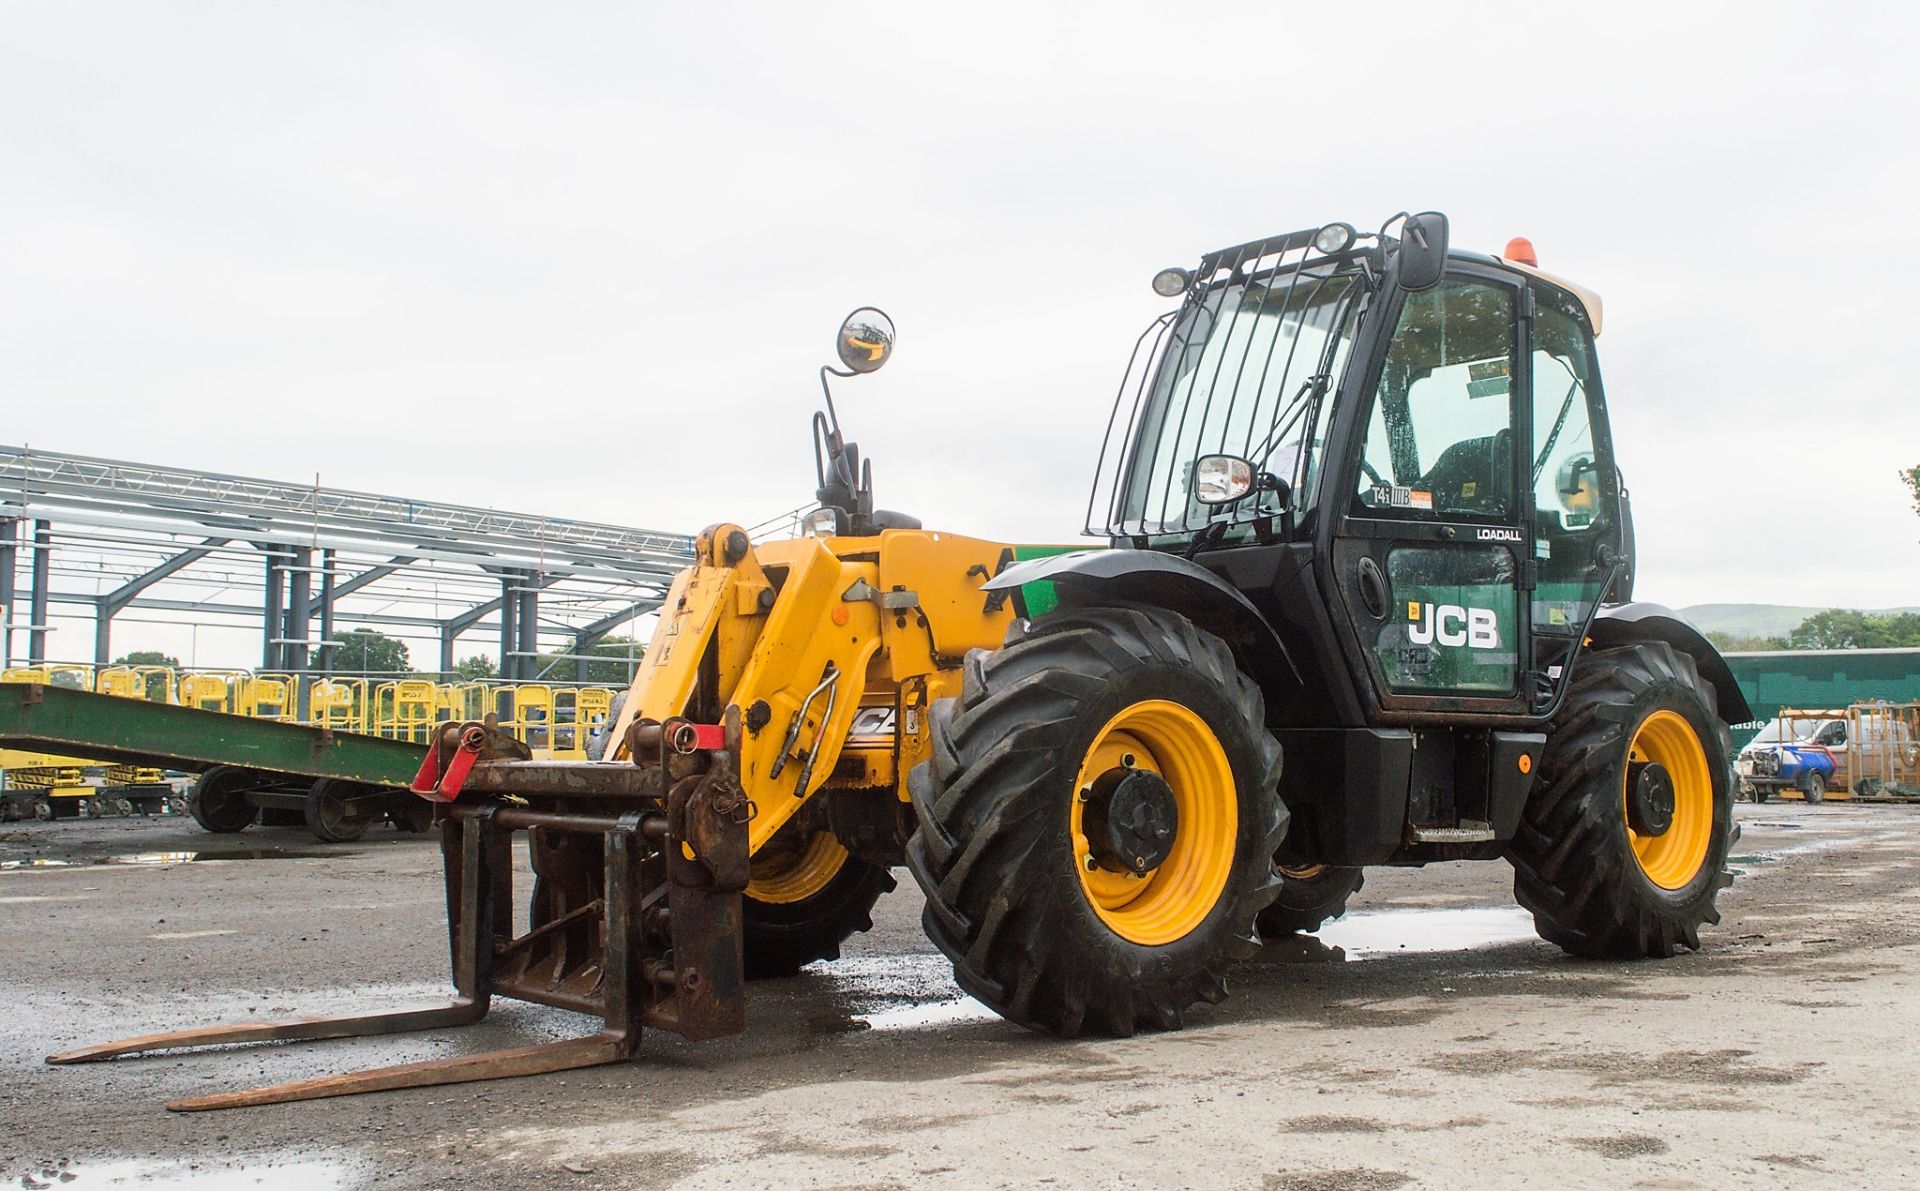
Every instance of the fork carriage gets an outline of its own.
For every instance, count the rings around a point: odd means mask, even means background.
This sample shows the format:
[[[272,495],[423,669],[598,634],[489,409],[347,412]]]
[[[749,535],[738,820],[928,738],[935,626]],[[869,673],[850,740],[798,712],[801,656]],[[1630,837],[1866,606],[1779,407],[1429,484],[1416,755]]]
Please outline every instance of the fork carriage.
[[[170,1110],[199,1111],[535,1074],[621,1061],[635,1054],[644,1028],[667,1030],[696,1041],[738,1032],[745,1026],[741,905],[748,878],[746,824],[752,812],[738,785],[739,717],[731,713],[722,725],[636,723],[626,736],[636,762],[532,762],[519,742],[476,723],[445,726],[416,779],[415,792],[438,801],[455,996],[447,1005],[184,1030],[130,1038],[49,1056],[48,1062],[65,1065],[182,1048],[382,1035],[473,1024],[485,1016],[495,996],[531,1002],[601,1018],[599,1032],[578,1038],[172,1101]],[[525,831],[533,873],[528,930],[514,934],[513,840]]]

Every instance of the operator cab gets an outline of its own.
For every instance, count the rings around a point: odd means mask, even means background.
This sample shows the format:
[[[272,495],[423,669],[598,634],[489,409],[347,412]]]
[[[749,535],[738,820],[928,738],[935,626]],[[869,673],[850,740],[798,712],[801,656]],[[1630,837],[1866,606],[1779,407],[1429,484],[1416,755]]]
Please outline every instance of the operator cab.
[[[1593,342],[1601,319],[1597,296],[1537,269],[1530,243],[1516,239],[1500,257],[1452,250],[1443,214],[1399,215],[1371,235],[1339,222],[1209,253],[1195,270],[1163,270],[1154,289],[1183,302],[1148,328],[1115,408],[1087,526],[1120,546],[1181,552],[1237,587],[1273,623],[1306,679],[1300,705],[1276,709],[1279,719],[1340,725],[1426,722],[1436,715],[1499,723],[1551,714],[1585,629],[1603,599],[1626,599],[1630,589],[1628,512],[1613,459]]]

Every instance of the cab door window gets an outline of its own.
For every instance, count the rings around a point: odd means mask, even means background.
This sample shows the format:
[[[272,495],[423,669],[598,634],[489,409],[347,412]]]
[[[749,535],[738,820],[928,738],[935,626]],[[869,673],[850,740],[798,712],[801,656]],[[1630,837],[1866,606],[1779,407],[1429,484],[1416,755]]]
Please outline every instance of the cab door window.
[[[1455,279],[1405,298],[1375,393],[1354,504],[1357,515],[1514,520],[1513,378],[1514,374],[1514,291],[1505,286]]]
[[[1594,413],[1599,398],[1590,339],[1583,324],[1546,292],[1537,292],[1531,360],[1533,442],[1528,473],[1535,507],[1535,554],[1541,579],[1534,598],[1534,625],[1537,632],[1572,634],[1583,624],[1600,594],[1602,575],[1594,563],[1601,536],[1610,530],[1605,512],[1612,483],[1610,465],[1595,448]]]

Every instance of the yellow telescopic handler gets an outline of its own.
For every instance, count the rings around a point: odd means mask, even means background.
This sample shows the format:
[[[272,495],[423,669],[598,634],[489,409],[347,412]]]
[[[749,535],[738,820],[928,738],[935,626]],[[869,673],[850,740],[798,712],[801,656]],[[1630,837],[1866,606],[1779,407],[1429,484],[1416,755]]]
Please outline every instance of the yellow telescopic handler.
[[[1339,222],[1234,246],[1154,277],[1155,292],[1179,303],[1140,336],[1102,443],[1086,524],[1099,549],[1013,545],[936,532],[874,504],[871,466],[842,434],[830,384],[883,366],[896,339],[890,319],[868,307],[847,317],[814,423],[819,505],[793,540],[756,543],[735,523],[704,529],[593,761],[535,761],[520,740],[476,722],[442,724],[414,782],[442,830],[454,984],[452,1002],[425,1008],[201,1029],[133,1038],[51,1057],[63,1064],[190,1046],[368,1035],[472,1023],[498,995],[589,1014],[603,1025],[582,1038],[174,1101],[186,1111],[555,1071],[630,1058],[647,1027],[704,1040],[746,1028],[749,981],[836,957],[905,865],[926,896],[923,925],[965,990],[1013,1022],[1063,1035],[1177,1028],[1193,1005],[1226,997],[1234,965],[1271,938],[1337,917],[1368,866],[1505,858],[1543,937],[1580,956],[1637,959],[1697,947],[1724,884],[1732,821],[1727,725],[1751,717],[1723,659],[1667,608],[1635,601],[1632,522],[1598,371],[1599,298],[1539,269],[1524,239],[1496,256],[1453,250],[1442,214],[1396,215],[1373,234]],[[513,843],[525,831],[532,864],[529,927],[516,933]]]

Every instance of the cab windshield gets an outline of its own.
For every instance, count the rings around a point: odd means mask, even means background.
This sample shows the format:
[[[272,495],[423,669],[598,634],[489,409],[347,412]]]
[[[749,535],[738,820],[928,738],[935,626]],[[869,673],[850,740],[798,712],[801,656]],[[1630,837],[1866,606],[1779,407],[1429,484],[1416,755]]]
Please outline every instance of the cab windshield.
[[[1324,419],[1319,416],[1322,397],[1334,386],[1350,352],[1363,283],[1358,272],[1298,267],[1230,281],[1192,296],[1163,334],[1158,365],[1129,436],[1131,449],[1111,530],[1119,534],[1152,536],[1193,532],[1217,520],[1247,521],[1279,512],[1274,497],[1266,492],[1221,511],[1194,500],[1191,479],[1195,459],[1208,454],[1236,455],[1290,485],[1296,517],[1311,497]]]

